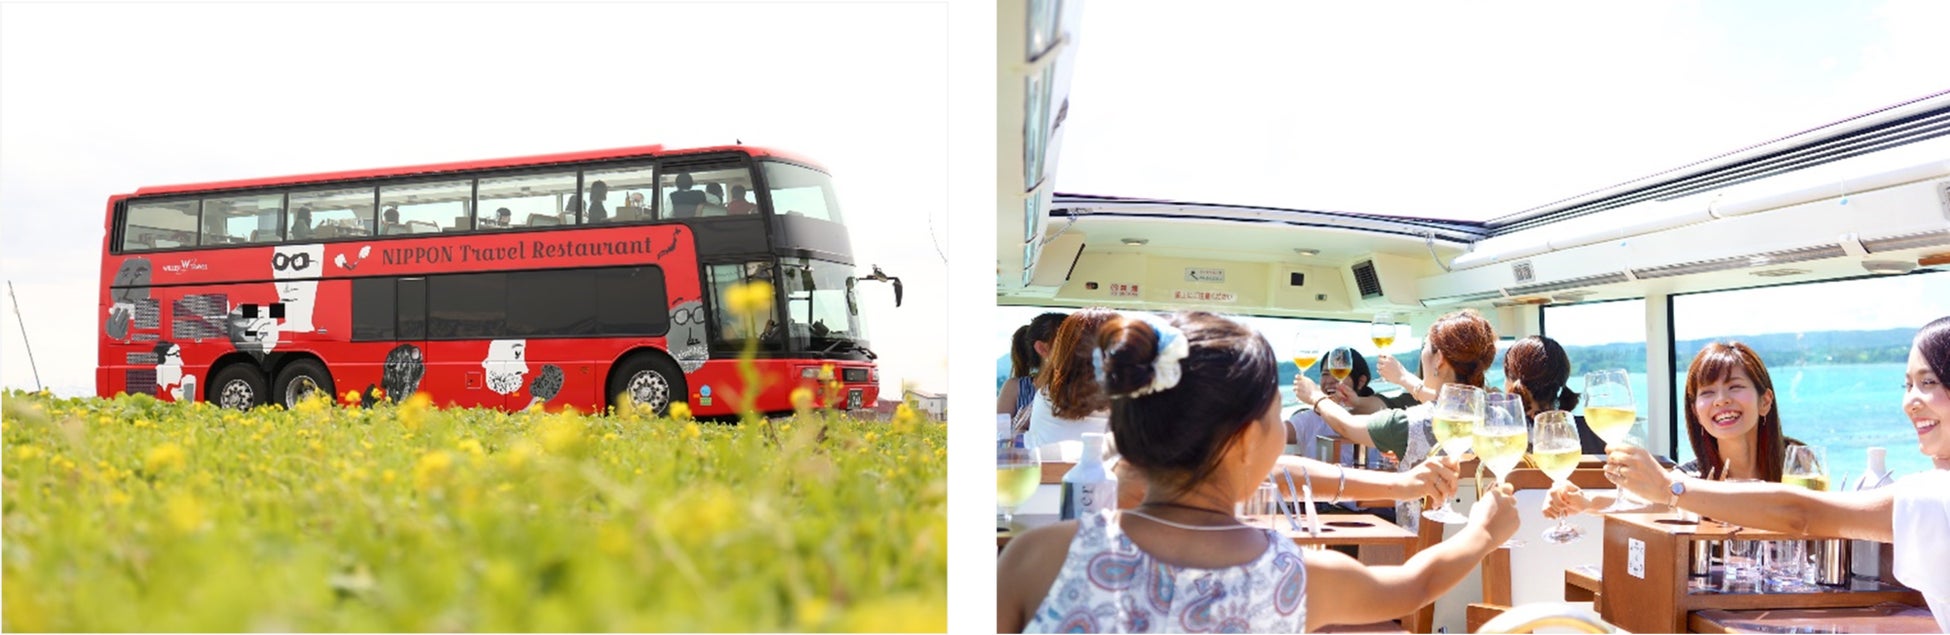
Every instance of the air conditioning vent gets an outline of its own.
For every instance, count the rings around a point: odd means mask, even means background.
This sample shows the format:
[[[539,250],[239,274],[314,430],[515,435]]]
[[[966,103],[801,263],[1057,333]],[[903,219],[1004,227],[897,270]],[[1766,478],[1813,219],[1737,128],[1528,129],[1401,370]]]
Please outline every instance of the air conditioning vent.
[[[1500,299],[1505,296],[1499,291],[1489,291],[1476,293],[1425,299],[1421,302],[1424,307],[1431,308],[1495,299]]]
[[[1535,278],[1534,269],[1530,260],[1523,260],[1512,263],[1512,270],[1513,278],[1516,284],[1525,284],[1534,282]]]
[[[1584,287],[1588,287],[1627,282],[1628,278],[1622,273],[1611,273],[1550,283],[1513,287],[1506,291],[1512,296],[1519,296],[1535,294],[1550,294],[1557,291]]]
[[[1862,244],[1865,250],[1870,253],[1881,253],[1908,249],[1934,247],[1946,245],[1950,245],[1950,230],[1938,231],[1889,237],[1872,240],[1863,240]]]
[[[1631,271],[1636,278],[1643,279],[1663,278],[1752,267],[1758,267],[1847,256],[1840,245],[1823,246],[1771,252],[1641,269]]]
[[[1352,270],[1361,298],[1366,299],[1381,297],[1383,292],[1372,261],[1363,261],[1352,266]]]

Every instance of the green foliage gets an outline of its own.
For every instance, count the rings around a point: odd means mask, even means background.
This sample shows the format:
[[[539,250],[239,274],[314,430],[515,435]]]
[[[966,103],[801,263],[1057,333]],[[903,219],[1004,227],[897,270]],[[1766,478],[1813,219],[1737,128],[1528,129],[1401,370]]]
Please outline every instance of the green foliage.
[[[876,424],[816,411],[785,419],[726,425],[643,417],[431,409],[421,400],[369,409],[339,408],[319,399],[289,411],[269,407],[246,413],[132,397],[70,400],[14,391],[6,395],[0,433],[4,438],[4,624],[16,631],[944,631],[946,610],[945,429],[914,417]]]

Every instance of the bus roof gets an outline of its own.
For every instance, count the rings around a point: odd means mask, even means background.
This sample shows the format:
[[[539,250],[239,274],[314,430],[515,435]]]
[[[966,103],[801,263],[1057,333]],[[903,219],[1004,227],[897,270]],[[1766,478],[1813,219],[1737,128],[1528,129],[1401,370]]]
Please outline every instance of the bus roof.
[[[559,153],[530,156],[319,173],[186,184],[142,187],[130,196],[142,196],[322,183],[361,179],[434,174],[472,170],[584,162],[637,157],[658,157],[721,152],[740,152],[755,158],[776,158],[803,164],[824,170],[820,164],[787,152],[746,145],[731,145],[669,150],[660,144],[609,149]]]

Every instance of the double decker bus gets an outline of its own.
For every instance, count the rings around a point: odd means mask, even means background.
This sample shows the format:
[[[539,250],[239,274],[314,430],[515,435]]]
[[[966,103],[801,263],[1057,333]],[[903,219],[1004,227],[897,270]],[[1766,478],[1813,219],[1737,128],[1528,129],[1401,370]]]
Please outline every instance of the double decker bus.
[[[730,415],[748,399],[758,411],[788,411],[791,390],[810,385],[823,405],[856,409],[876,403],[879,378],[855,291],[866,277],[855,277],[849,237],[828,174],[814,162],[774,150],[740,145],[677,150],[656,146],[158,187],[110,197],[107,206],[99,317],[98,394],[145,393],[166,400],[205,400],[236,409],[272,403],[291,406],[313,391],[358,392],[367,402],[425,392],[439,405],[600,411],[621,395],[661,413],[683,401],[699,416]],[[742,316],[727,309],[727,290],[759,280],[773,285],[770,315]],[[748,388],[738,375],[737,357],[755,347],[759,384]]]

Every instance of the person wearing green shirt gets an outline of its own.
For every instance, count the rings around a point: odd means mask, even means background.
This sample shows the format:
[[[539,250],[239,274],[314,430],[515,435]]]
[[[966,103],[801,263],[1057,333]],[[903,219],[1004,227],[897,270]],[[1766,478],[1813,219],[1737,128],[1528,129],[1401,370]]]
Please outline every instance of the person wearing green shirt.
[[[1454,382],[1480,387],[1484,385],[1485,375],[1495,358],[1497,337],[1490,323],[1472,308],[1441,316],[1429,329],[1419,362],[1427,380],[1403,383],[1408,395],[1437,394],[1443,384]],[[1393,408],[1367,415],[1355,415],[1334,401],[1311,380],[1302,376],[1295,381],[1296,395],[1301,403],[1309,404],[1342,437],[1406,459],[1408,464],[1418,463],[1422,457],[1409,455],[1409,435],[1412,427],[1427,428],[1434,408],[1427,403],[1407,408]],[[1384,376],[1389,374],[1391,364],[1400,367],[1390,356],[1380,357]]]

